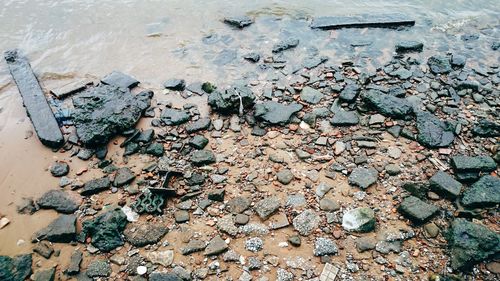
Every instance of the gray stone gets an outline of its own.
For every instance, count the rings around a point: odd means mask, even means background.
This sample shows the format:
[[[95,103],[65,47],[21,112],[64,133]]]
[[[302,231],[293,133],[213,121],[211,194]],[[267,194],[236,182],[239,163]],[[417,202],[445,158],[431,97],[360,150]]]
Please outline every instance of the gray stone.
[[[500,180],[497,176],[486,175],[482,177],[470,187],[464,191],[463,196],[461,200],[462,204],[467,207],[493,207],[500,203]]]
[[[299,39],[293,37],[289,37],[291,38],[288,38],[279,42],[273,46],[272,51],[273,53],[277,53],[296,47],[299,43]]]
[[[240,28],[244,28],[244,27],[248,26],[253,23],[253,21],[250,17],[246,16],[229,16],[231,17],[226,17],[224,18],[224,22],[232,26]]]
[[[189,140],[189,145],[197,149],[202,149],[208,144],[209,140],[205,137],[201,135],[197,135],[195,136]]]
[[[500,135],[500,124],[497,122],[490,121],[486,119],[481,119],[480,121],[475,124],[472,130],[472,133],[477,136],[484,137],[499,137]]]
[[[170,108],[165,108],[162,112],[160,117],[165,124],[170,126],[179,125],[185,123],[190,120],[191,117],[190,117],[189,113],[183,110]]]
[[[283,125],[288,123],[292,115],[301,110],[303,106],[299,104],[295,103],[291,103],[290,105],[286,105],[272,101],[261,103],[255,105],[255,109],[254,116],[257,118],[267,122],[274,125]]]
[[[201,240],[191,239],[187,245],[185,247],[181,248],[181,253],[184,255],[189,255],[193,253],[202,251],[206,248],[206,244],[205,242]]]
[[[492,157],[486,156],[474,156],[474,157],[462,155],[458,155],[453,157],[452,156],[451,164],[455,171],[460,173],[465,172],[490,172],[496,170],[496,164]]]
[[[68,267],[65,271],[66,274],[70,275],[74,275],[79,273],[80,271],[80,265],[83,259],[83,253],[79,250],[75,250],[72,254],[70,258],[70,261]]]
[[[355,243],[357,251],[361,253],[366,251],[375,249],[377,241],[374,239],[370,237],[360,237],[356,239]]]
[[[315,194],[320,198],[322,198],[334,187],[324,182],[319,182],[321,183],[317,186]]]
[[[410,19],[407,15],[396,13],[389,14],[363,14],[351,16],[326,16],[314,18],[310,26],[314,29],[323,29],[327,30],[331,29],[350,28],[381,27],[390,28],[394,28],[402,26],[413,26],[416,22]]]
[[[281,183],[285,185],[288,185],[294,178],[294,176],[292,172],[288,169],[283,169],[276,174],[277,178],[277,180]]]
[[[201,118],[198,120],[194,122],[192,122],[186,125],[185,129],[187,133],[194,133],[198,131],[205,130],[209,128],[211,123],[211,119],[208,117],[204,117],[206,118]]]
[[[208,99],[208,103],[211,107],[213,111],[218,112],[224,114],[239,113],[246,109],[252,108],[255,102],[256,97],[252,91],[249,87],[236,86],[232,86],[231,88],[221,91],[215,91],[209,95]]]
[[[164,152],[164,148],[163,144],[155,142],[153,142],[146,148],[145,153],[158,157],[159,157],[163,156]]]
[[[307,86],[303,88],[300,95],[301,100],[310,104],[317,104],[323,99],[324,95],[319,91],[310,87],[307,87]]]
[[[334,255],[338,253],[338,249],[337,246],[334,241],[330,239],[321,237],[316,239],[313,252],[315,256],[317,256]]]
[[[448,57],[440,56],[432,56],[428,59],[427,63],[432,73],[437,74],[444,74],[448,73],[452,71],[452,66],[451,68],[450,60]]]
[[[347,102],[354,102],[356,99],[360,91],[360,87],[356,84],[347,84],[344,89],[341,91],[339,96],[340,100]]]
[[[154,244],[159,242],[168,232],[168,228],[162,224],[146,223],[142,223],[140,224],[129,224],[124,231],[124,235],[127,241],[131,244],[136,247],[142,247],[150,244]]]
[[[229,200],[226,205],[228,210],[232,213],[234,214],[238,214],[243,212],[249,208],[251,203],[251,202],[248,198],[239,196]]]
[[[167,89],[171,90],[180,91],[184,90],[186,84],[184,79],[177,79],[173,78],[168,80],[163,83],[163,86]]]
[[[421,224],[427,222],[431,217],[437,213],[439,209],[435,206],[431,204],[425,202],[414,196],[410,196],[405,198],[398,208],[398,211],[413,222],[417,224]]]
[[[99,277],[107,277],[111,275],[112,270],[110,265],[108,261],[106,260],[100,260],[96,259],[92,261],[91,261],[87,268],[86,272],[87,276],[92,278]]]
[[[433,191],[439,194],[453,199],[457,197],[461,193],[462,184],[454,179],[453,177],[446,173],[442,171],[438,171],[437,173],[432,176],[429,180],[430,186]]]
[[[217,235],[209,242],[205,249],[204,255],[210,256],[211,255],[217,255],[221,253],[222,253],[228,249],[228,245],[227,244],[221,237],[222,236]]]
[[[38,206],[42,208],[53,209],[61,213],[70,214],[74,212],[78,209],[82,202],[81,197],[75,194],[71,194],[61,190],[50,190],[42,195],[37,201]]]
[[[378,175],[378,171],[373,168],[368,168],[358,167],[353,170],[349,176],[348,179],[349,184],[357,186],[363,189],[366,189],[377,181]]]
[[[278,197],[274,196],[272,196],[261,200],[255,204],[254,208],[257,213],[262,220],[266,220],[279,209],[280,205],[280,201]]]
[[[108,252],[124,244],[123,238],[121,238],[123,230],[124,230],[128,222],[126,216],[120,208],[115,208],[99,215],[93,219],[82,222],[82,230],[79,236],[79,241],[83,241],[90,236],[92,245],[103,252]]]
[[[221,231],[233,237],[237,235],[239,231],[238,227],[234,224],[233,215],[229,214],[219,219],[216,226]]]
[[[263,249],[264,243],[262,239],[258,237],[252,237],[254,238],[247,239],[245,242],[245,249],[252,252],[257,252]]]
[[[294,229],[298,231],[300,235],[305,236],[307,236],[311,234],[319,225],[320,221],[320,217],[313,211],[309,209],[307,209],[301,213],[293,219],[293,223]]]
[[[212,151],[208,150],[196,150],[191,156],[190,160],[193,165],[198,166],[202,166],[212,164],[216,162],[216,160],[215,156]]]
[[[132,88],[139,84],[139,81],[132,77],[121,72],[117,71],[113,71],[113,72],[105,76],[101,81],[103,84],[112,85],[121,88]]]
[[[55,276],[56,268],[54,267],[50,267],[52,268],[45,269],[41,269],[35,272],[33,276],[33,280],[36,281],[53,281],[55,280]]]
[[[84,196],[88,196],[102,191],[110,188],[111,184],[111,183],[110,179],[106,176],[101,178],[91,180],[85,183],[84,186],[80,192],[80,194]]]
[[[118,169],[115,175],[113,185],[117,187],[118,187],[131,183],[135,178],[136,177],[134,173],[127,167],[123,167],[119,169]]]
[[[353,209],[347,212],[343,215],[342,222],[342,226],[346,231],[361,232],[370,232],[374,230],[376,221],[374,212],[371,208],[364,207]]]
[[[380,113],[385,116],[402,119],[408,119],[413,114],[413,109],[411,105],[407,100],[395,97],[391,95],[385,94],[379,91],[374,90],[370,90],[364,95],[364,99],[369,105],[375,109]]]
[[[44,241],[40,241],[42,242],[37,243],[35,247],[33,248],[33,252],[37,253],[42,256],[46,259],[49,259],[54,252],[54,250],[50,242]]]
[[[338,110],[334,115],[330,122],[332,125],[339,126],[353,126],[358,124],[359,122],[359,118],[358,114],[354,111],[352,111]]]
[[[32,240],[46,240],[52,242],[64,243],[68,243],[75,240],[76,234],[76,215],[61,215],[53,221],[45,228],[35,233]]]
[[[69,171],[69,166],[67,163],[59,161],[56,161],[50,168],[50,170],[51,174],[55,177],[61,177],[67,175]]]
[[[423,49],[423,43],[416,41],[402,41],[397,43],[395,49],[397,53],[402,53],[417,52],[421,52]]]
[[[419,143],[429,148],[435,148],[446,147],[450,145],[454,140],[454,128],[449,124],[440,120],[432,114],[427,112],[417,112],[417,119],[416,123],[418,132],[417,139]]]
[[[189,221],[190,217],[189,216],[189,212],[188,212],[184,210],[177,210],[179,211],[175,211],[174,214],[175,221],[178,223],[183,223]]]
[[[340,205],[336,202],[332,200],[327,198],[324,198],[320,200],[320,209],[324,211],[330,212],[339,210],[340,209]]]

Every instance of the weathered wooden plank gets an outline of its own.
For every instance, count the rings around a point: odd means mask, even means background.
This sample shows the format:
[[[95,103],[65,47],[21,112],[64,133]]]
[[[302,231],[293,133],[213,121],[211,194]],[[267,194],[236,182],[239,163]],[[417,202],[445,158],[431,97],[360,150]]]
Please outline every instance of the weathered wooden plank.
[[[329,29],[352,28],[374,27],[395,28],[401,26],[412,26],[415,24],[415,20],[410,19],[407,15],[396,13],[392,14],[383,14],[375,15],[365,14],[354,16],[330,16],[314,18],[310,26],[314,29]]]
[[[38,137],[44,145],[55,148],[63,145],[64,141],[63,136],[52,111],[48,104],[44,94],[35,75],[34,74],[28,61],[24,56],[20,55],[18,50],[9,50],[4,53],[4,56],[12,76],[18,88],[23,100],[27,113],[31,120]]]

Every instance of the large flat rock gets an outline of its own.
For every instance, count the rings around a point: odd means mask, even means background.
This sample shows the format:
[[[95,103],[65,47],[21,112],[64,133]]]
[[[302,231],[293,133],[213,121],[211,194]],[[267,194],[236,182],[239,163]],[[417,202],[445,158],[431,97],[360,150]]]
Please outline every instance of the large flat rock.
[[[396,13],[391,14],[384,14],[374,15],[364,14],[353,16],[332,16],[318,17],[313,20],[310,26],[314,29],[323,29],[327,30],[329,29],[352,28],[376,27],[381,28],[394,28],[402,26],[412,26],[415,24],[415,20],[410,19],[407,15]]]
[[[5,52],[5,58],[11,74],[18,88],[23,100],[24,105],[39,139],[44,145],[56,148],[62,146],[64,142],[64,139],[58,124],[41,88],[36,77],[33,72],[27,59],[21,55],[20,55],[18,50],[12,50]]]

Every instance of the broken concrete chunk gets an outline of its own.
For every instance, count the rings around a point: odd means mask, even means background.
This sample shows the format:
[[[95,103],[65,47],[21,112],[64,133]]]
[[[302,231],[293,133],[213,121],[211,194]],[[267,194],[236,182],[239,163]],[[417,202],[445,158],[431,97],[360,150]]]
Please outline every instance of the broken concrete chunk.
[[[398,208],[398,211],[413,222],[417,224],[421,224],[427,222],[431,217],[437,213],[439,209],[435,206],[431,204],[425,202],[413,196],[408,196],[410,197],[405,198],[401,204]]]
[[[408,15],[393,13],[395,14],[383,14],[379,15],[365,14],[354,16],[332,16],[320,17],[314,18],[310,26],[314,29],[323,29],[327,30],[329,29],[352,28],[376,27],[381,28],[394,28],[402,26],[413,26],[416,22],[407,16]]]
[[[121,72],[117,71],[113,71],[113,72],[109,74],[102,79],[101,78],[101,82],[108,85],[112,85],[121,88],[125,88],[129,89],[134,87],[138,85],[139,81],[132,77]]]
[[[439,171],[431,177],[429,181],[431,189],[437,193],[450,198],[456,198],[460,193],[462,186],[462,184],[454,179],[453,177],[443,171]]]

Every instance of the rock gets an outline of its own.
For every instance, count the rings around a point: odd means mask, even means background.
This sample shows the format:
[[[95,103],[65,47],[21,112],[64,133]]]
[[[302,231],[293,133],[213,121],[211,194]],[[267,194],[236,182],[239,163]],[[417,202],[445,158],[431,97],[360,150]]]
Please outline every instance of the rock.
[[[46,259],[49,259],[54,252],[54,250],[50,242],[44,241],[40,241],[42,242],[37,243],[35,247],[33,248],[33,252],[37,253]]]
[[[154,264],[158,264],[167,267],[171,265],[173,261],[174,257],[174,251],[172,250],[165,250],[167,251],[162,251],[148,252],[146,255],[147,259],[153,263]]]
[[[397,53],[420,52],[422,52],[423,48],[423,43],[416,41],[402,41],[397,43],[395,49]]]
[[[319,182],[321,183],[317,186],[315,194],[320,198],[322,198],[334,187],[324,182]]]
[[[119,169],[118,169],[115,175],[113,185],[117,187],[120,187],[127,184],[131,183],[135,178],[136,177],[134,173],[127,167],[123,167]]]
[[[217,235],[209,242],[205,249],[204,255],[210,256],[211,255],[217,255],[224,252],[225,251],[229,248],[226,242],[218,235]]]
[[[41,230],[34,234],[33,240],[46,240],[51,242],[64,243],[68,243],[75,240],[76,234],[76,215],[61,215],[53,221],[45,228]]]
[[[411,115],[413,113],[413,109],[411,105],[407,100],[395,97],[391,95],[385,94],[379,91],[374,90],[370,90],[365,94],[364,99],[366,102],[380,113],[385,116],[402,119],[408,119]]]
[[[439,211],[438,207],[423,201],[418,198],[413,196],[410,196],[405,198],[398,208],[398,211],[404,216],[412,221],[413,223],[420,224],[424,223],[430,219],[434,215]]]
[[[50,168],[50,170],[51,174],[55,177],[61,177],[67,175],[69,172],[69,166],[67,163],[59,161],[56,161]]]
[[[126,240],[131,244],[136,247],[143,247],[147,245],[157,243],[166,235],[168,231],[167,227],[161,224],[145,223],[139,224],[129,224],[124,231],[124,235]]]
[[[250,52],[252,53],[248,53],[243,56],[243,58],[254,63],[258,62],[260,60],[260,56],[259,54],[255,52]]]
[[[273,53],[277,53],[296,47],[299,43],[299,39],[291,37],[281,41],[273,46],[272,51]]]
[[[79,236],[84,239],[88,236],[91,237],[91,244],[103,252],[108,252],[124,244],[124,242],[121,235],[127,224],[127,217],[120,208],[116,208],[97,216],[93,219],[83,222],[82,227],[82,231]]]
[[[230,214],[219,219],[217,223],[217,228],[221,231],[228,234],[233,237],[237,235],[239,231],[239,229],[235,226],[233,218],[234,217]]]
[[[296,247],[299,247],[301,244],[301,240],[300,236],[296,235],[295,235],[288,237],[288,242],[290,242],[290,244]]]
[[[130,90],[107,85],[101,85],[96,87],[89,89],[80,94],[73,99],[74,110],[72,116],[76,129],[77,134],[81,142],[86,146],[100,146],[106,144],[115,135],[134,127],[144,111],[149,107],[153,93],[148,91],[140,93],[136,95],[131,95]]]
[[[52,267],[48,269],[42,269],[35,272],[33,276],[33,280],[36,281],[53,281],[55,280],[55,276],[56,268],[54,267]]]
[[[192,154],[190,159],[191,163],[195,166],[202,166],[212,164],[216,162],[216,160],[215,156],[212,151],[208,150],[197,150]]]
[[[451,267],[454,269],[467,269],[474,265],[500,253],[500,235],[484,226],[473,223],[461,218],[458,218],[453,221],[449,230],[446,236],[451,257]]]
[[[188,112],[187,112],[183,110],[170,108],[165,108],[162,112],[160,117],[165,124],[169,126],[173,126],[180,125],[189,121],[191,117]]]
[[[277,281],[292,281],[294,280],[294,276],[292,272],[286,271],[285,269],[279,268],[278,268],[276,272],[277,275],[276,278]]]
[[[37,201],[37,203],[41,208],[54,209],[59,212],[62,213],[70,214],[78,210],[82,202],[82,198],[75,194],[70,194],[61,190],[50,190],[42,195]]]
[[[359,122],[359,118],[358,114],[354,111],[352,111],[338,110],[334,115],[330,122],[332,125],[337,126],[353,126],[358,124]]]
[[[32,198],[24,198],[26,197],[22,198],[20,203],[16,206],[16,209],[19,214],[32,214],[37,211],[37,207],[36,207],[34,202]]]
[[[384,254],[388,254],[391,252],[397,253],[401,252],[402,245],[402,241],[397,240],[395,241],[381,241],[377,242],[375,249],[378,252]]]
[[[252,252],[257,252],[263,249],[264,243],[261,238],[257,237],[252,237],[254,238],[247,239],[245,242],[245,249]]]
[[[179,210],[174,212],[174,216],[176,223],[183,223],[189,221],[190,217],[188,212],[184,210]]]
[[[418,134],[417,138],[418,142],[425,146],[429,148],[433,148],[446,147],[450,145],[454,140],[454,128],[450,125],[442,121],[437,118],[432,114],[427,112],[417,112],[417,126]]]
[[[57,121],[52,110],[49,105],[46,98],[30,65],[26,57],[22,56],[20,50],[9,50],[4,53],[5,60],[22,97],[25,108],[40,141],[45,145],[54,148],[58,148],[64,144],[64,138],[62,134]]]
[[[211,123],[211,119],[208,117],[204,117],[206,118],[201,118],[194,122],[187,124],[185,128],[186,132],[190,134],[198,131],[205,130],[209,128]]]
[[[347,212],[343,215],[342,222],[342,226],[346,231],[361,232],[370,232],[374,230],[376,221],[374,212],[372,209],[365,207],[353,209]]]
[[[309,209],[307,209],[301,213],[293,219],[293,225],[295,230],[299,232],[299,234],[303,236],[307,236],[311,234],[319,225],[320,221],[320,217],[313,211]]]
[[[91,261],[87,268],[86,272],[87,276],[91,278],[100,277],[107,277],[111,275],[112,270],[110,265],[108,261],[106,260],[100,260],[96,259],[92,261]]]
[[[155,142],[153,142],[147,147],[145,151],[146,153],[154,156],[159,157],[163,156],[164,152],[164,148],[163,144]]]
[[[229,200],[226,205],[228,210],[233,214],[237,214],[242,213],[250,207],[251,202],[248,198],[239,196]]]
[[[399,165],[395,164],[389,164],[384,167],[386,168],[384,168],[388,175],[393,176],[395,176],[401,173],[401,170]]]
[[[121,72],[117,71],[113,71],[113,72],[109,74],[102,79],[101,80],[102,83],[108,85],[112,85],[121,88],[132,88],[139,84],[139,81],[138,81],[134,78]]]
[[[316,239],[313,252],[315,256],[319,256],[319,257],[327,255],[334,255],[338,253],[338,249],[337,246],[334,241],[330,239],[321,237]]]
[[[8,256],[0,256],[0,280],[19,281],[23,281],[27,279],[32,272],[32,254],[26,254],[24,255],[19,255],[12,258]]]
[[[294,178],[294,176],[292,172],[288,169],[283,169],[276,174],[277,180],[281,183],[285,185],[288,185]]]
[[[224,91],[215,91],[210,94],[208,98],[208,103],[211,107],[213,111],[218,112],[223,114],[242,113],[243,110],[252,108],[255,102],[256,97],[252,91],[249,87],[234,86]]]
[[[204,241],[193,239],[191,239],[187,245],[183,248],[181,248],[181,253],[184,255],[188,255],[197,252],[202,251],[206,248],[206,244]]]
[[[309,57],[303,60],[302,65],[304,67],[308,69],[312,69],[327,61],[328,61],[329,58],[326,56],[321,56],[315,55],[317,56]]]
[[[409,19],[407,15],[396,13],[390,14],[364,14],[352,16],[327,16],[314,18],[310,26],[311,28],[328,30],[332,29],[349,28],[354,28],[377,27],[394,28],[402,26],[413,26],[416,21]]]
[[[208,199],[213,201],[222,202],[224,201],[224,197],[225,191],[224,189],[217,189],[210,191],[207,195]]]
[[[349,84],[345,86],[345,87],[340,93],[339,98],[341,101],[348,102],[350,103],[355,101],[360,91],[360,87],[356,84]]]
[[[476,208],[493,207],[500,203],[500,179],[495,176],[486,175],[482,177],[470,187],[464,191],[461,201],[463,206]]]
[[[155,133],[156,132],[152,129],[148,129],[143,131],[142,131],[138,136],[134,138],[134,142],[139,143],[148,143],[152,141]]]
[[[189,140],[189,145],[197,149],[202,149],[208,144],[209,140],[205,137],[201,135],[196,135]]]
[[[357,251],[361,253],[366,251],[375,249],[377,241],[374,239],[370,237],[361,237],[356,239],[355,243]]]
[[[252,256],[248,258],[247,263],[248,270],[257,270],[262,268],[262,263],[260,259]],[[251,280],[251,276],[250,274],[250,279],[247,280]],[[241,281],[241,276],[240,279]]]
[[[260,104],[255,104],[255,109],[254,116],[258,119],[262,120],[274,125],[283,125],[289,123],[291,116],[302,109],[302,105],[296,103],[292,103],[289,105],[285,105],[274,101],[265,102]]]
[[[474,135],[482,137],[496,137],[500,136],[500,124],[496,122],[491,121],[484,119],[482,119],[473,126],[472,132]]]
[[[246,16],[232,16],[228,17],[225,17],[224,20],[225,23],[235,27],[240,28],[240,29],[250,25],[254,22],[253,21],[250,17]]]
[[[451,68],[450,60],[448,57],[440,56],[432,56],[428,59],[427,63],[432,73],[437,74],[444,74],[448,73],[452,71],[452,66]]]
[[[171,90],[179,91],[183,91],[186,85],[186,83],[184,79],[177,79],[173,78],[175,79],[170,79],[164,82],[163,84],[164,88]]]
[[[79,273],[80,271],[80,265],[83,259],[83,253],[79,250],[75,250],[72,254],[70,258],[70,261],[68,267],[65,271],[66,274],[71,275],[75,275]]]
[[[149,277],[149,281],[183,281],[183,279],[173,272],[152,272]]]
[[[102,191],[110,188],[111,184],[111,183],[110,179],[106,176],[101,178],[91,180],[85,183],[84,186],[80,192],[81,195],[86,196],[87,196],[98,193]]]
[[[461,192],[462,184],[454,179],[453,177],[443,171],[439,171],[431,177],[429,181],[431,189],[435,192],[443,196],[448,197],[453,199],[459,196],[460,192]]]
[[[439,229],[437,225],[433,223],[429,223],[425,225],[424,224],[424,229],[428,237],[435,238],[439,233]]]
[[[349,184],[357,186],[363,189],[366,189],[377,181],[378,175],[378,171],[373,168],[368,168],[358,167],[353,170],[349,176],[348,179]]]
[[[451,164],[454,169],[457,173],[481,172],[493,172],[496,168],[496,163],[491,157],[487,156],[474,156],[474,157],[463,155],[457,155],[452,157]]]
[[[327,198],[324,198],[320,200],[320,209],[327,212],[331,212],[336,211],[340,209],[340,205],[336,202],[332,200]]]
[[[261,200],[255,204],[254,208],[256,212],[262,220],[266,220],[279,209],[280,205],[280,201],[278,197],[274,196],[272,196]]]
[[[303,88],[300,95],[301,100],[310,104],[317,104],[323,99],[324,95],[319,91],[310,87],[307,86]]]

